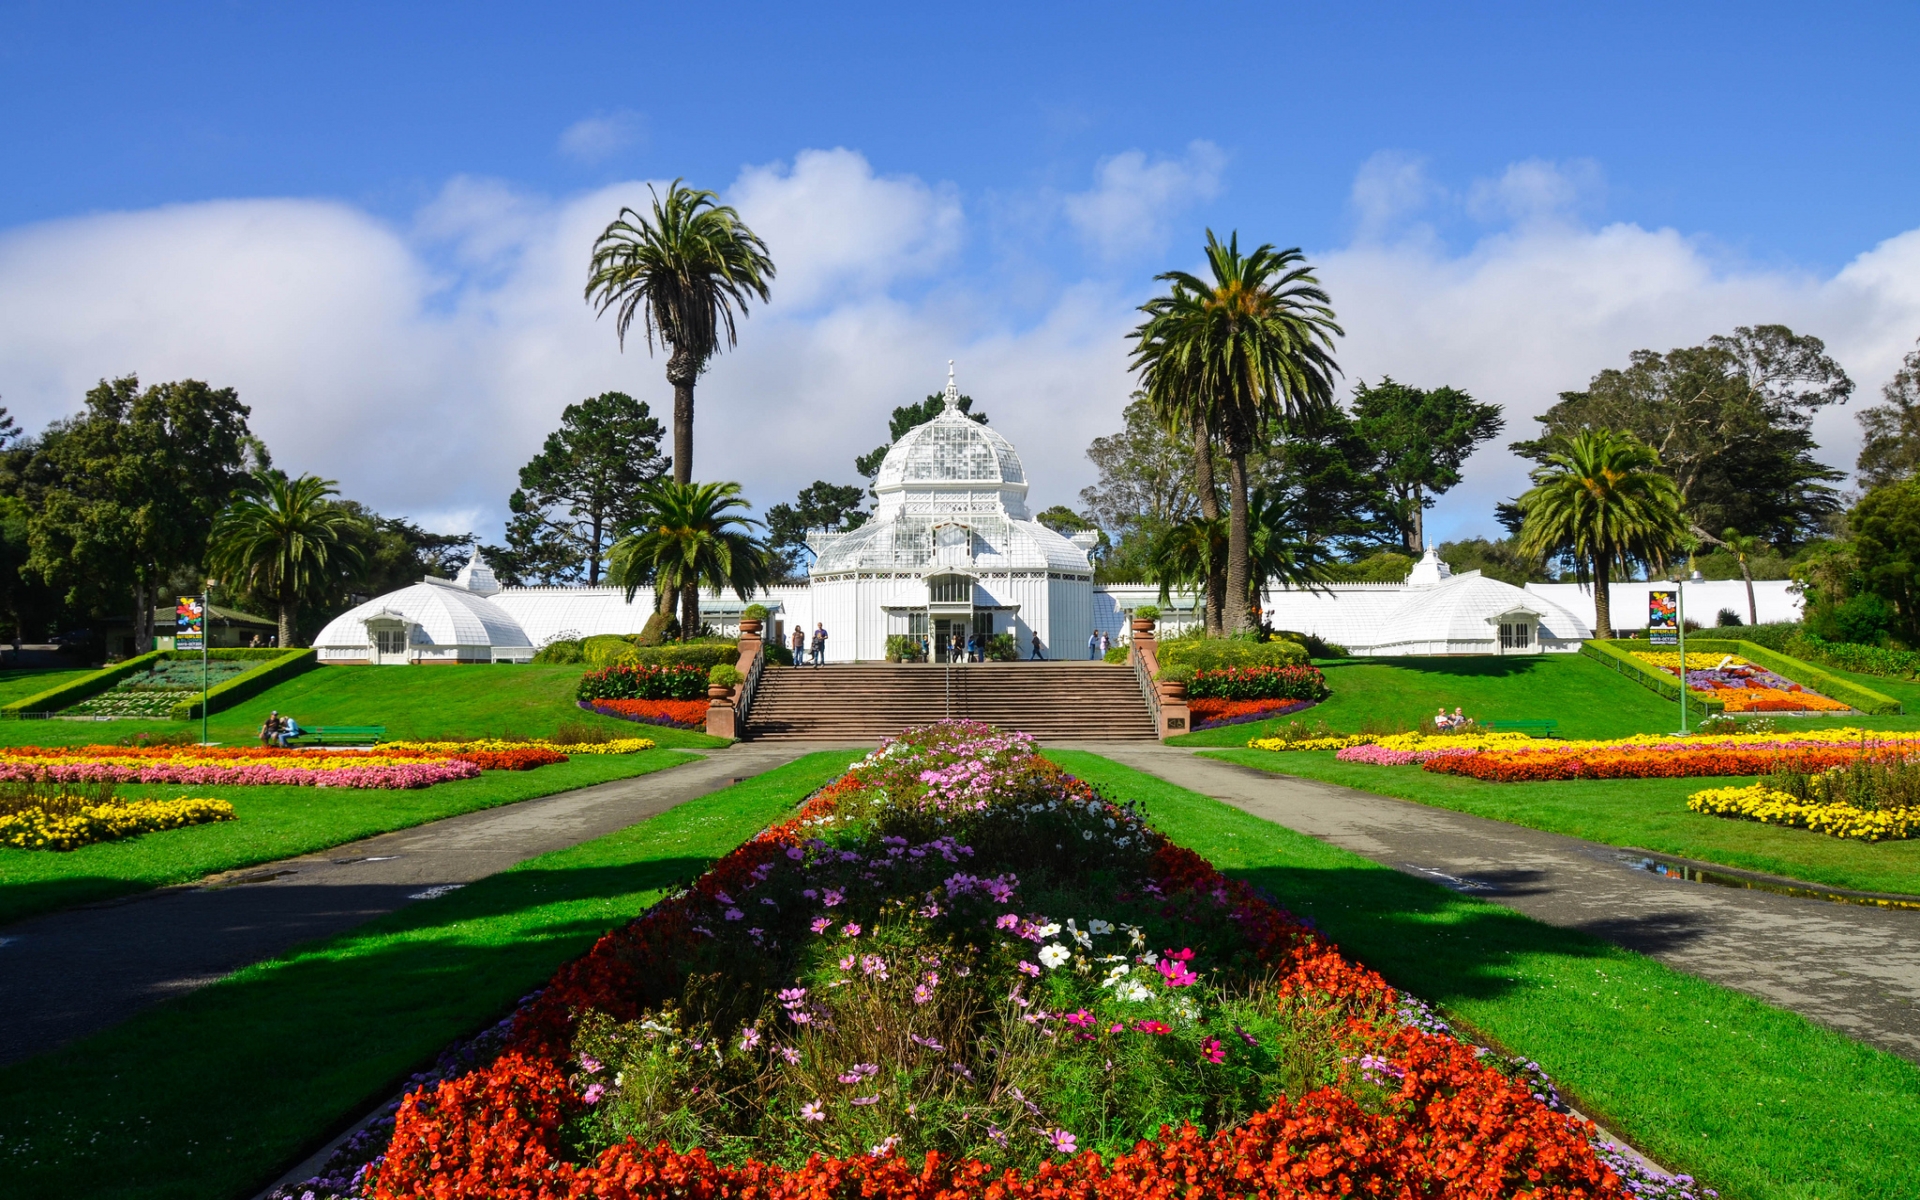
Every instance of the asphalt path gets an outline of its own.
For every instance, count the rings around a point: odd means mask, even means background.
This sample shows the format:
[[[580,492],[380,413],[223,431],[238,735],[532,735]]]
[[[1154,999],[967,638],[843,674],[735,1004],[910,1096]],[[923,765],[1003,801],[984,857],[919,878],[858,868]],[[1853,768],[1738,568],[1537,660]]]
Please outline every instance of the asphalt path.
[[[692,799],[792,761],[817,747],[798,743],[745,743],[657,772],[431,822],[311,854],[234,871],[189,884],[42,915],[0,930],[0,1064],[18,1061],[115,1024],[157,1002],[191,991],[302,942],[338,934],[376,917],[500,871],[537,855],[579,844],[645,820]]]
[[[1920,911],[1889,909],[1688,881],[1634,868],[1644,857],[1616,847],[1198,756],[1188,750],[1151,743],[1089,743],[1071,748],[1088,750],[1422,879],[1511,908],[1546,923],[1592,934],[1697,976],[1734,988],[1909,1060],[1920,1061]]]

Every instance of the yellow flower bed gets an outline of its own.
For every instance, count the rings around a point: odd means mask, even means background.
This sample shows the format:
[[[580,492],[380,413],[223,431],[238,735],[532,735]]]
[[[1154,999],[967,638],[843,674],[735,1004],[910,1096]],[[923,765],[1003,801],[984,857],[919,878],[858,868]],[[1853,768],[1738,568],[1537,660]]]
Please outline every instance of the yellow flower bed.
[[[1687,656],[1687,670],[1714,670],[1723,662],[1730,660],[1730,665],[1754,666],[1744,658],[1717,653],[1689,652]],[[1680,654],[1674,651],[1636,651],[1631,651],[1632,657],[1657,667],[1676,671],[1680,665]]]
[[[1370,739],[1370,735],[1356,734],[1298,739],[1290,741],[1275,737],[1253,738],[1247,743],[1249,748],[1272,751],[1303,751],[1336,750],[1367,743]]]
[[[1415,732],[1383,736],[1372,739],[1372,744],[1389,751],[1423,751],[1453,749],[1487,750],[1498,749],[1510,749],[1535,744],[1540,740],[1525,733],[1509,731],[1482,731],[1459,734],[1439,734],[1431,735]]]
[[[560,744],[545,740],[509,741],[498,739],[479,739],[461,742],[445,741],[404,741],[380,743],[377,749],[456,754],[461,751],[506,751],[529,748],[546,749],[569,755],[626,755],[656,748],[656,742],[647,738],[623,738],[601,743]]]
[[[1911,838],[1920,832],[1920,809],[1867,810],[1843,803],[1804,802],[1786,793],[1755,784],[1742,787],[1708,789],[1689,796],[1688,809],[1697,812],[1805,829],[1838,837],[1873,841]]]
[[[0,846],[32,850],[47,849],[66,851],[97,842],[203,823],[236,819],[232,805],[222,800],[184,797],[170,801],[142,800],[85,806],[72,815],[55,815],[38,806],[0,817]]]

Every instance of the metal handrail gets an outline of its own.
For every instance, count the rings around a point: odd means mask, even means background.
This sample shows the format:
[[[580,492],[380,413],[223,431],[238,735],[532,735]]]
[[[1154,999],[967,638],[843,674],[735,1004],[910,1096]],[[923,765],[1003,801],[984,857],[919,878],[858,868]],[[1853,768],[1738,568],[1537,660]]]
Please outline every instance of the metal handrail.
[[[736,706],[737,721],[739,726],[738,733],[745,734],[749,721],[749,714],[767,656],[763,641],[741,686],[740,698]]]
[[[1135,648],[1129,653],[1129,661],[1132,666],[1157,733],[1162,726],[1161,709],[1156,686],[1145,666],[1144,658]]]

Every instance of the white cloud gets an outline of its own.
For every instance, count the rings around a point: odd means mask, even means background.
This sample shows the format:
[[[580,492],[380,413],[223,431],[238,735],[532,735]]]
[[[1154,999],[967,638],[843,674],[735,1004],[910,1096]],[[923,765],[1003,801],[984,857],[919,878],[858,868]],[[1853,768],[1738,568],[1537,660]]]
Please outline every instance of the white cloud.
[[[1356,241],[1373,241],[1407,218],[1423,210],[1445,192],[1428,176],[1424,158],[1398,151],[1384,150],[1371,155],[1360,167],[1350,192],[1350,202],[1357,215]]]
[[[1582,158],[1560,164],[1536,158],[1510,164],[1497,179],[1475,180],[1466,197],[1466,210],[1484,223],[1511,222],[1523,225],[1571,218],[1579,212],[1597,207],[1604,199],[1605,187],[1604,174],[1596,163]]]
[[[644,119],[641,114],[628,110],[619,110],[600,114],[577,121],[562,132],[558,141],[558,150],[565,156],[584,163],[599,162],[641,141],[645,131]]]
[[[0,233],[0,395],[28,429],[77,410],[84,390],[102,376],[138,372],[147,381],[192,376],[236,386],[281,465],[341,480],[345,492],[435,527],[497,538],[516,472],[571,401],[613,388],[670,409],[663,359],[639,335],[617,348],[611,327],[582,302],[586,259],[593,238],[623,205],[643,206],[646,182],[621,183],[561,201],[517,192],[506,184],[456,178],[402,228],[338,202],[298,200],[222,201],[30,225]],[[947,362],[1025,457],[1036,505],[1069,502],[1090,478],[1086,444],[1117,427],[1128,388],[1126,332],[1149,284],[1143,269],[1127,291],[1099,277],[1047,282],[968,269],[962,200],[951,186],[879,173],[849,149],[802,152],[787,163],[747,167],[724,196],[767,239],[780,266],[772,300],[741,326],[741,345],[718,357],[700,382],[696,477],[740,479],[760,505],[784,499],[815,478],[852,482],[852,458],[882,440],[889,410],[938,389]],[[1870,400],[1920,332],[1920,230],[1889,240],[1830,276],[1726,265],[1674,230],[1582,227],[1570,216],[1513,222],[1461,253],[1428,236],[1362,239],[1313,255],[1349,335],[1339,350],[1349,382],[1389,373],[1413,383],[1458,385],[1508,407],[1510,436],[1558,393],[1634,350],[1688,344],[1743,323],[1779,321],[1824,337],[1861,386],[1849,409],[1821,417],[1826,461],[1847,466],[1858,443],[1850,412]],[[1483,450],[1429,525],[1440,535],[1492,531],[1491,504],[1522,487],[1524,470],[1504,449]],[[1113,180],[1152,176],[1160,164],[1103,167],[1094,194],[1127,192]],[[1541,192],[1522,175],[1507,191],[1523,199]],[[1547,211],[1566,214],[1557,185],[1546,185]],[[1154,217],[1089,227],[1136,231]]]
[[[1106,259],[1113,259],[1161,249],[1168,238],[1171,219],[1183,210],[1219,195],[1227,155],[1209,141],[1194,141],[1182,159],[1150,158],[1140,150],[1130,150],[1102,161],[1097,168],[1094,188],[1065,196],[1061,202],[1069,222],[1082,239]]]

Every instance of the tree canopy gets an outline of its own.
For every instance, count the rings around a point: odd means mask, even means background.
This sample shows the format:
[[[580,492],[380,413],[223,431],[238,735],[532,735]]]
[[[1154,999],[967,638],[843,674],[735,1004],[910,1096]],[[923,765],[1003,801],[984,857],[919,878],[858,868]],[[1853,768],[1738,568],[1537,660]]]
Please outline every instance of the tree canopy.
[[[864,524],[871,514],[863,509],[867,491],[857,485],[836,485],[820,479],[800,491],[793,504],[774,504],[767,509],[767,542],[774,569],[781,579],[797,582],[804,580],[807,560],[806,535],[812,529],[836,531],[851,530]]]
[[[639,518],[644,490],[665,473],[668,463],[659,453],[663,429],[646,404],[620,392],[606,392],[563,409],[560,427],[547,437],[541,450],[519,472],[520,487],[510,496],[506,546],[496,552],[495,570],[517,582],[570,583],[583,579],[590,586],[599,584],[607,548]]]
[[[1504,425],[1500,406],[1477,401],[1464,391],[1448,386],[1431,389],[1415,388],[1384,377],[1377,386],[1362,384],[1355,390],[1353,423],[1356,433],[1375,458],[1375,473],[1392,497],[1383,514],[1398,533],[1405,548],[1416,556],[1425,549],[1424,512],[1445,492],[1460,482],[1462,465],[1478,446],[1498,435]]]
[[[1541,417],[1542,437],[1512,444],[1515,453],[1545,464],[1558,440],[1584,429],[1611,429],[1633,434],[1657,453],[1660,472],[1674,482],[1682,511],[1691,525],[1708,531],[1735,525],[1774,545],[1795,546],[1814,536],[1842,505],[1831,484],[1844,476],[1816,460],[1810,424],[1819,409],[1846,401],[1854,384],[1817,337],[1796,334],[1783,325],[1761,325],[1662,354],[1647,350],[1633,352],[1628,367],[1603,370],[1580,392],[1567,392]]]
[[[658,590],[660,612],[666,612],[675,593],[682,599],[681,627],[690,637],[699,631],[698,588],[731,589],[744,601],[772,579],[765,543],[752,532],[761,523],[743,515],[750,506],[737,483],[684,484],[661,479],[648,489],[645,498],[646,511],[633,532],[617,541],[610,556],[608,580],[613,587],[623,588],[630,602],[639,587],[650,583]]]
[[[1920,347],[1904,356],[1901,367],[1882,389],[1882,403],[1862,410],[1856,415],[1864,435],[1856,466],[1861,486],[1870,489],[1912,477],[1920,467]]]

